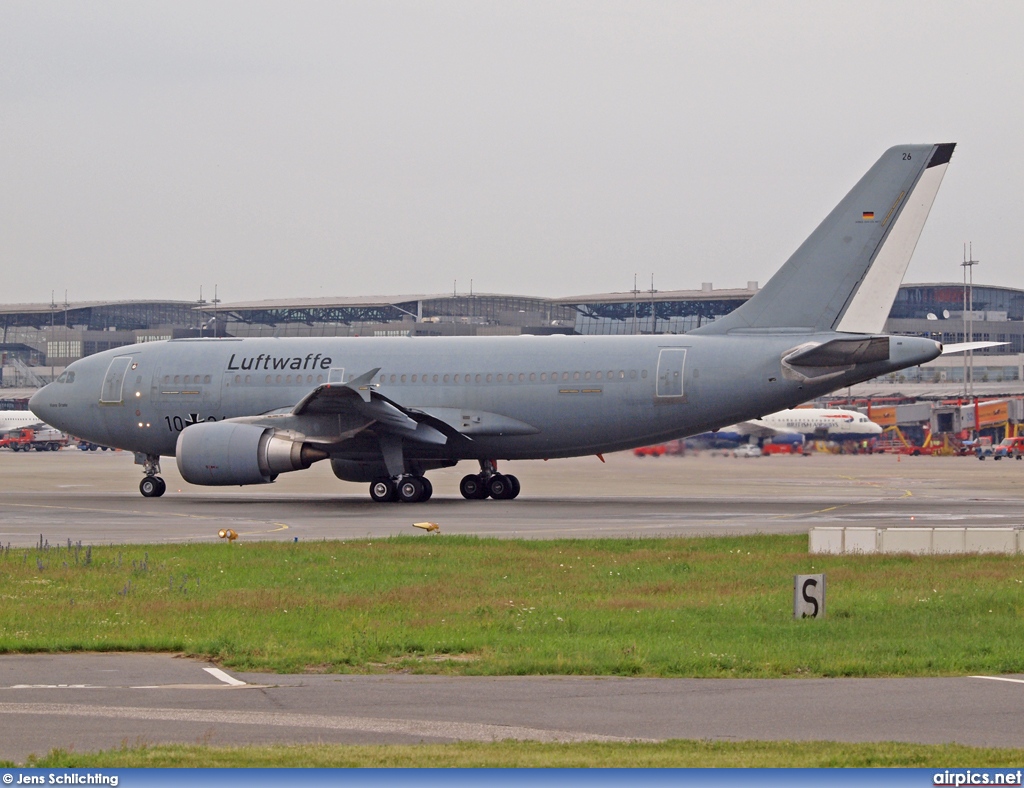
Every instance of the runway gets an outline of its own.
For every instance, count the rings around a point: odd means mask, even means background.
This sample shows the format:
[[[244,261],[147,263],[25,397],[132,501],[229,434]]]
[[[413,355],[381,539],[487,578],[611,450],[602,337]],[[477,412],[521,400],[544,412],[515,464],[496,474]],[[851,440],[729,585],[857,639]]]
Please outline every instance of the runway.
[[[165,459],[163,469],[169,492],[161,499],[143,499],[136,489],[142,473],[127,453],[63,451],[58,453],[0,454],[0,545],[32,546],[42,537],[52,543],[70,540],[87,544],[215,541],[218,529],[231,527],[245,539],[347,539],[415,533],[412,522],[438,522],[442,534],[469,534],[507,538],[645,537],[750,533],[805,533],[814,525],[934,526],[939,525],[1010,526],[1024,522],[1024,461],[980,462],[970,457],[823,456],[744,459],[704,454],[684,457],[638,458],[628,454],[609,455],[603,464],[596,458],[500,464],[520,478],[524,491],[516,501],[465,501],[458,493],[458,481],[472,466],[433,472],[434,498],[425,504],[376,504],[370,501],[365,486],[338,481],[325,464],[281,477],[275,484],[241,488],[199,488],[182,483],[172,459]]]
[[[0,739],[0,758],[23,762],[30,753],[42,754],[54,747],[84,751],[157,743],[196,743],[223,745],[315,742],[347,744],[411,743],[516,739],[555,742],[675,739],[946,742],[995,747],[1024,747],[1024,678],[823,679],[801,680],[653,679],[565,677],[521,677],[361,676],[237,674],[214,669],[209,663],[163,655],[86,654],[0,656],[0,707],[5,733]]]

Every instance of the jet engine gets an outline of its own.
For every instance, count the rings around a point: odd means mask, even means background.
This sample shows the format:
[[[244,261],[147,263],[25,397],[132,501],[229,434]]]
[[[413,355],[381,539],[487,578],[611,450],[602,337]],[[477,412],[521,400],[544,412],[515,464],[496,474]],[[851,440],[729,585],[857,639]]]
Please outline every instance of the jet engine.
[[[327,452],[302,442],[279,435],[276,430],[251,424],[222,421],[202,423],[190,426],[181,432],[177,439],[176,459],[179,472],[187,482],[199,485],[241,485],[271,483],[281,473],[306,469],[314,462],[328,458]]]

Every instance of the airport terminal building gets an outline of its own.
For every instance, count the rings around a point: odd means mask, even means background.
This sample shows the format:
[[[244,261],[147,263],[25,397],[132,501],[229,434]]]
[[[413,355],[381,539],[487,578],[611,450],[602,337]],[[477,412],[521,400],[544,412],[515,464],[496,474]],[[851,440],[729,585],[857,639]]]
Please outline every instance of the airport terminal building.
[[[705,282],[699,290],[658,291],[653,289],[558,298],[478,293],[265,300],[233,303],[153,300],[0,305],[2,387],[34,388],[48,381],[72,361],[97,352],[139,342],[198,336],[418,336],[549,334],[603,335],[685,333],[730,313],[758,291],[757,282],[748,282],[746,288],[718,289]],[[930,337],[947,344],[973,339],[1008,343],[1005,347],[979,352],[972,358],[973,382],[980,386],[994,385],[1003,393],[1024,393],[1024,290],[976,284],[967,299],[962,283],[904,284],[899,291],[885,328],[890,333]],[[962,357],[946,356],[919,368],[904,370],[885,383],[916,384],[950,390],[963,382],[968,367]]]

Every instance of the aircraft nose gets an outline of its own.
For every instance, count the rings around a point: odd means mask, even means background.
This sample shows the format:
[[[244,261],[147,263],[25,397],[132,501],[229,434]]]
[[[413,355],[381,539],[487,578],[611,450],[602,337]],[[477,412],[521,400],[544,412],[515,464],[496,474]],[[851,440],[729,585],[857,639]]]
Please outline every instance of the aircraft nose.
[[[50,408],[52,388],[54,384],[50,383],[35,392],[30,398],[28,404],[30,410],[38,417],[45,422],[49,423],[46,417]]]

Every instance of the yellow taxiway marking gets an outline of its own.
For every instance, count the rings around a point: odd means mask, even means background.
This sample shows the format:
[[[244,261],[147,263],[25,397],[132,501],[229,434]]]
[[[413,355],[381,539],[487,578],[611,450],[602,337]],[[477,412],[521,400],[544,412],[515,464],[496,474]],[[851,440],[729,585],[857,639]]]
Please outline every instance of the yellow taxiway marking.
[[[829,512],[865,503],[887,500],[886,498],[874,497],[852,501],[802,513],[791,513],[772,516],[770,519],[784,519],[798,517],[802,517]],[[913,496],[913,492],[907,489],[899,488],[886,488],[883,483],[859,480],[855,477],[846,475],[839,475],[838,478],[850,481],[858,481],[870,487],[890,490],[903,493],[897,498],[901,499]]]

